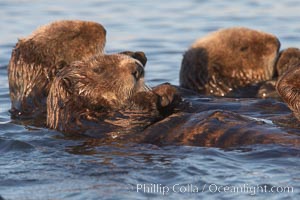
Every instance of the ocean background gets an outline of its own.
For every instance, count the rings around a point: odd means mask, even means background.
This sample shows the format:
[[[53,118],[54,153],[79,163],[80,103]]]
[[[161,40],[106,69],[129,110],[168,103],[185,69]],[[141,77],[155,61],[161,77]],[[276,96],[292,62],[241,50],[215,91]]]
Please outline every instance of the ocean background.
[[[235,26],[242,26],[271,33],[277,36],[281,42],[281,49],[289,47],[300,47],[300,1],[292,0],[272,1],[246,0],[242,1],[192,0],[181,1],[177,0],[164,1],[154,0],[149,1],[127,0],[80,0],[51,1],[41,0],[0,0],[0,153],[0,195],[4,200],[76,199],[185,199],[297,199],[300,195],[300,149],[275,145],[257,145],[232,149],[227,149],[179,146],[158,147],[154,145],[136,144],[118,145],[100,145],[93,139],[68,138],[58,132],[12,121],[9,114],[10,104],[7,75],[7,66],[13,48],[19,38],[25,37],[38,27],[56,20],[65,19],[91,20],[103,24],[107,31],[106,53],[111,53],[128,50],[145,52],[148,58],[146,69],[146,81],[151,87],[167,81],[178,86],[180,66],[183,54],[196,39],[218,29]],[[224,192],[213,191],[217,187],[240,187],[249,189],[237,192]],[[178,189],[164,195],[155,189],[155,183],[158,188],[174,186]],[[263,185],[269,190],[273,187],[280,188],[277,192],[259,192],[254,189]],[[149,192],[137,191],[138,187],[144,183]],[[200,188],[198,192],[187,191],[190,185]],[[287,192],[280,189],[291,185],[293,191]]]

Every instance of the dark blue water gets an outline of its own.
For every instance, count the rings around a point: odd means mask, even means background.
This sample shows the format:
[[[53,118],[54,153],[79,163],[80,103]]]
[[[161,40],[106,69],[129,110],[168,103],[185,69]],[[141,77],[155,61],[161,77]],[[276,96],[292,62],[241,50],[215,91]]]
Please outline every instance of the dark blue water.
[[[92,20],[103,24],[108,30],[106,52],[114,52],[128,50],[138,50],[146,52],[148,59],[146,70],[146,79],[148,84],[153,86],[165,82],[178,83],[178,76],[182,55],[195,39],[217,29],[232,26],[244,26],[272,33],[278,36],[284,48],[291,46],[300,47],[300,2],[292,0],[280,1],[237,0],[225,1],[210,0],[170,1],[151,0],[147,1],[129,0],[125,1],[93,0],[40,1],[28,0],[0,0],[0,27],[0,195],[5,199],[29,200],[34,199],[173,199],[298,199],[300,195],[300,149],[277,145],[259,145],[229,150],[211,148],[176,146],[159,147],[151,145],[128,144],[124,145],[100,145],[96,139],[66,138],[58,132],[17,123],[12,121],[8,112],[10,105],[6,70],[11,51],[18,38],[26,36],[39,26],[58,19],[71,19]],[[252,115],[264,118],[263,114]],[[249,103],[245,99],[244,104]]]

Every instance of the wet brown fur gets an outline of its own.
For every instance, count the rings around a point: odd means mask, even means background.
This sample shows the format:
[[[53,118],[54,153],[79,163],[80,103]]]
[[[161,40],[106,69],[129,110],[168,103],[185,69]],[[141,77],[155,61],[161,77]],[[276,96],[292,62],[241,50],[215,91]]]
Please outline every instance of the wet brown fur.
[[[229,147],[262,143],[262,144],[275,143],[299,146],[300,142],[299,136],[289,134],[282,130],[258,120],[244,116],[233,111],[245,112],[242,108],[230,107],[231,111],[226,111],[222,102],[213,103],[194,100],[200,98],[191,91],[165,84],[160,85],[150,90],[144,85],[144,69],[147,59],[143,52],[122,52],[118,54],[106,55],[102,54],[105,41],[99,37],[98,41],[104,45],[97,45],[88,54],[83,41],[77,41],[83,52],[82,59],[77,59],[78,55],[73,57],[76,47],[68,48],[70,44],[65,44],[65,54],[60,58],[61,53],[59,49],[53,48],[59,43],[43,44],[35,45],[36,40],[42,40],[38,31],[26,39],[19,42],[13,52],[9,68],[9,75],[12,104],[12,110],[20,111],[22,115],[34,113],[47,106],[47,126],[67,134],[83,134],[93,137],[106,144],[110,142],[125,142],[150,143],[158,145],[189,145],[215,147]],[[211,59],[210,49],[196,48],[185,55],[193,59],[184,61],[194,66],[194,62],[207,67],[197,68],[190,67],[182,70],[187,70],[188,80],[193,86],[205,93],[212,88],[219,88],[215,94],[219,95],[227,91],[229,87],[241,86],[257,79],[264,79],[272,75],[273,71],[268,65],[274,62],[273,58],[277,52],[272,51],[280,45],[275,37],[266,36],[265,40],[267,49],[260,49],[251,42],[242,47],[243,42],[237,41],[231,44],[233,49],[241,52],[242,61],[237,62],[231,61],[234,57],[227,57],[224,48]],[[267,65],[267,69],[260,71],[254,67],[251,78],[245,78],[245,71],[234,71],[237,67],[243,69],[249,58],[254,58]],[[239,78],[231,81],[225,86],[231,69]],[[246,106],[249,112],[255,109],[264,109],[266,105],[256,105]],[[297,94],[285,94],[294,106]],[[221,63],[226,60],[230,63],[228,70],[219,70],[228,66]],[[259,55],[269,54],[269,59],[265,60]],[[225,81],[220,83],[213,82],[219,78]],[[64,30],[72,36],[70,27]],[[179,93],[188,100],[181,101]],[[198,70],[202,72],[199,76],[194,76]],[[287,91],[298,91],[290,87]],[[42,27],[41,32],[43,37],[45,29]],[[87,40],[95,42],[96,38]],[[96,25],[101,31],[103,27]],[[52,32],[49,37],[56,36]],[[200,54],[203,59],[197,59]],[[213,76],[218,71],[223,72]],[[191,99],[186,94],[193,95]],[[47,96],[47,105],[44,101]],[[292,87],[299,88],[297,84]],[[235,34],[229,34],[231,38]],[[72,41],[69,37],[66,41]],[[258,54],[252,53],[257,50]],[[218,49],[216,45],[212,48]],[[200,82],[204,87],[198,85]],[[30,45],[34,44],[34,48]]]
[[[167,85],[155,89],[150,91],[144,83],[144,66],[138,60],[123,54],[113,54],[111,55],[97,55],[90,59],[83,61],[78,61],[71,64],[71,66],[63,69],[58,73],[51,86],[47,102],[47,123],[48,127],[61,131],[69,133],[83,133],[87,130],[96,129],[103,126],[123,127],[132,127],[134,122],[142,126],[149,125],[146,121],[147,117],[150,122],[156,118],[159,119],[163,114],[162,107],[166,107],[172,103],[176,90]],[[142,116],[143,119],[138,122]]]
[[[276,65],[276,68],[277,74],[276,74],[278,77],[282,75],[291,68],[296,66],[300,64],[300,49],[296,48],[289,48],[282,50],[279,55]]]
[[[231,111],[223,110],[210,110],[197,113],[193,113],[181,112],[171,115],[152,126],[150,126],[141,134],[134,135],[135,140],[139,142],[156,144],[157,145],[185,145],[194,146],[217,147],[224,148],[242,146],[257,144],[281,144],[299,146],[300,144],[300,136],[289,134],[281,130],[268,125],[261,121],[257,121]]]
[[[300,50],[297,48],[287,48],[289,49],[284,49],[280,54],[279,58],[277,62],[276,68],[278,72],[279,78],[277,82],[276,87],[277,91],[280,96],[288,105],[297,119],[300,120],[300,85],[299,81],[300,73]]]
[[[300,62],[297,67],[292,67],[285,73],[281,76],[277,82],[276,88],[279,94],[283,100],[287,103],[289,107],[293,112],[295,116],[299,121],[300,119],[300,84],[299,80],[300,74]]]
[[[43,26],[39,28],[29,36],[19,40],[12,52],[8,68],[9,86],[12,105],[11,109],[12,117],[35,117],[41,114],[45,114],[46,108],[46,98],[53,79],[58,70],[66,66],[74,61],[89,57],[97,53],[103,53],[106,39],[106,31],[103,26],[97,23],[93,22],[74,20],[62,20]]]
[[[280,45],[279,40],[273,35],[245,28],[240,28],[236,27],[234,28],[222,29],[196,41],[184,55],[180,72],[180,86],[193,90],[202,94],[207,94],[221,96],[225,96],[230,93],[234,96],[234,90],[241,88],[267,80],[271,79],[274,73],[274,66]]]

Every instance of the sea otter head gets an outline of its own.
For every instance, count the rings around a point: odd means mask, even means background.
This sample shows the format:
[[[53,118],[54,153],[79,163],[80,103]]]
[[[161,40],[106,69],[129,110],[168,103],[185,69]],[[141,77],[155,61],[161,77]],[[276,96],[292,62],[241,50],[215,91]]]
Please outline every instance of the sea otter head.
[[[91,79],[84,83],[76,84],[76,90],[77,94],[84,96],[89,97],[91,104],[95,104],[99,107],[99,100],[103,100],[103,106],[108,107],[113,109],[120,108],[130,100],[133,95],[138,92],[145,91],[149,91],[148,87],[144,84],[144,66],[140,60],[134,58],[124,54],[114,54],[110,55],[100,55],[96,56],[89,60],[83,62],[88,66],[84,67],[88,69],[86,76]],[[78,65],[82,65],[79,61]]]
[[[126,53],[106,55],[100,54],[86,60],[73,62],[70,66],[62,69],[56,76],[50,89],[49,95],[47,99],[47,123],[49,127],[61,130],[58,126],[64,121],[69,121],[72,116],[81,114],[89,111],[116,110],[123,108],[130,103],[132,96],[138,92],[147,91],[149,90],[144,81],[144,66],[142,63],[146,63],[146,56],[138,52],[131,55]]]

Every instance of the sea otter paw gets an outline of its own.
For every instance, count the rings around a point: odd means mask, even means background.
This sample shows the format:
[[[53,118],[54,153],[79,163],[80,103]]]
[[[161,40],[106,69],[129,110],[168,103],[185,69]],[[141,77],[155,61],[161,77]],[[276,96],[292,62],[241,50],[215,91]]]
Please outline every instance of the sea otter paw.
[[[160,97],[160,105],[161,107],[165,107],[171,105],[176,100],[180,99],[176,88],[168,83],[165,83],[158,86],[154,87],[152,91]]]
[[[139,92],[134,95],[132,99],[132,102],[131,109],[146,110],[157,110],[157,105],[159,100],[159,96],[151,91],[142,91],[144,92]]]

